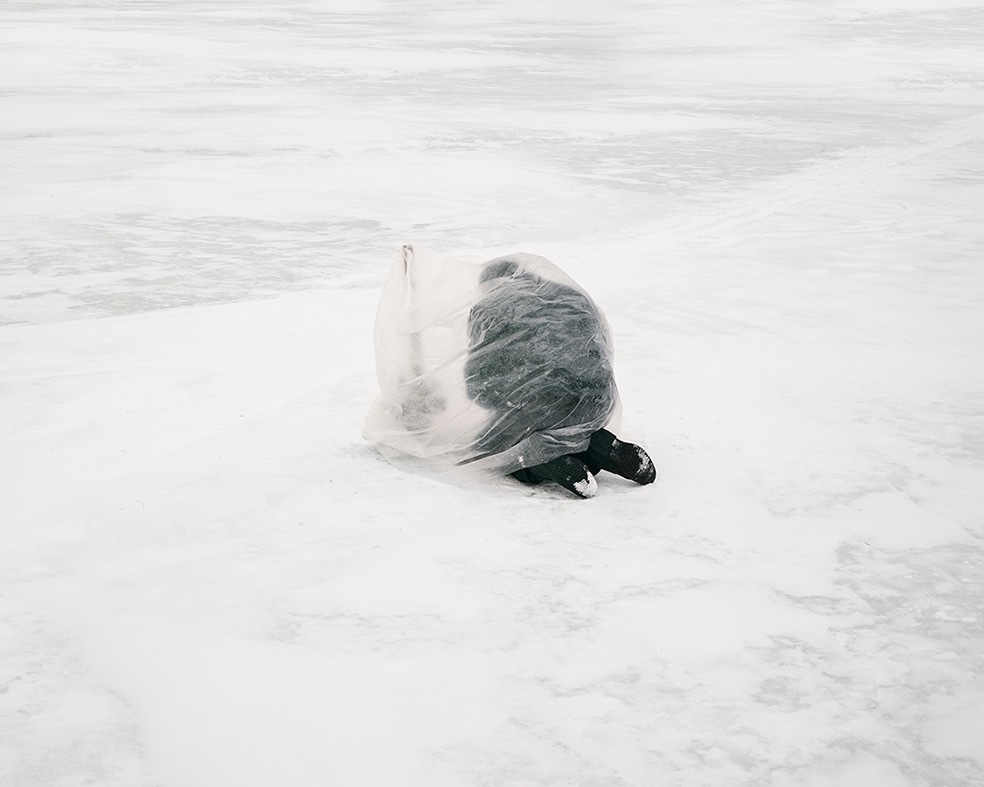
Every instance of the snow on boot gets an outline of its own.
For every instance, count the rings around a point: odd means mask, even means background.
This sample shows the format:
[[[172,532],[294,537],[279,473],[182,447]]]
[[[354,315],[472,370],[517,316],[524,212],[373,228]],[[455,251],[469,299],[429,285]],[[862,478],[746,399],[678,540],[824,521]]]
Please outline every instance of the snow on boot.
[[[556,458],[546,463],[532,467],[526,469],[527,476],[532,479],[553,481],[578,496],[584,498],[592,498],[597,492],[597,483],[593,475],[582,461],[576,457],[568,455]]]
[[[652,484],[656,479],[657,471],[651,459],[643,448],[634,444],[618,440],[613,433],[604,430],[600,430],[592,436],[588,451],[586,452],[587,464],[595,473],[599,469],[606,470],[642,485]]]

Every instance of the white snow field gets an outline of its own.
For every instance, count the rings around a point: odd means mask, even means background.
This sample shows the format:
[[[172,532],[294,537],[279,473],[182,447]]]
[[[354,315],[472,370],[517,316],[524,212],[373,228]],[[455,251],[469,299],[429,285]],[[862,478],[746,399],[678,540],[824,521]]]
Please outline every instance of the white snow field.
[[[984,8],[978,0],[670,0],[663,2],[220,0],[3,0],[0,14],[0,782],[6,787],[651,786],[947,787],[984,784]],[[371,336],[376,300],[391,261],[405,242],[477,262],[520,249],[551,258],[593,294],[612,322],[625,415],[620,434],[649,448],[661,477],[645,489],[603,474],[594,500],[500,478],[454,484],[391,466],[360,435],[376,387]]]

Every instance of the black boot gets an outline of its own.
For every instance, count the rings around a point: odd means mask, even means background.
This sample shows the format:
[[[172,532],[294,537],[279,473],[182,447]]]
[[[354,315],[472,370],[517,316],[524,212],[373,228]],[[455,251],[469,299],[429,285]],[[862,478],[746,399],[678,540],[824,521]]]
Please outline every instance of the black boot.
[[[591,498],[597,493],[597,484],[593,475],[585,464],[576,456],[563,456],[543,464],[523,469],[512,474],[514,478],[525,483],[535,484],[545,480],[552,481],[562,486],[582,498]]]
[[[521,469],[510,474],[515,479],[523,483],[531,485],[539,485],[544,479],[532,473],[530,468],[521,468]]]
[[[639,446],[618,440],[613,433],[600,429],[591,438],[588,450],[578,456],[593,473],[605,470],[642,485],[653,483],[657,476],[656,468],[647,453]]]

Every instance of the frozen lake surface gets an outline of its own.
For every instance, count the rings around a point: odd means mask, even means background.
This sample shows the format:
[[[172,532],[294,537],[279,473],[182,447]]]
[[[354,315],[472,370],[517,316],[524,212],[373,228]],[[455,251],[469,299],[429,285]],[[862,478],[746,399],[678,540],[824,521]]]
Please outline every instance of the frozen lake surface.
[[[984,8],[968,0],[867,0],[631,3],[480,2],[26,2],[6,0],[0,16],[0,783],[16,786],[187,787],[294,785],[804,785],[984,785]],[[570,272],[605,309],[614,330],[626,437],[647,446],[661,472],[656,486],[640,488],[603,475],[593,501],[495,478],[468,487],[408,473],[386,464],[360,434],[375,387],[371,335],[376,299],[390,263],[403,242],[477,261],[519,250],[545,255]]]

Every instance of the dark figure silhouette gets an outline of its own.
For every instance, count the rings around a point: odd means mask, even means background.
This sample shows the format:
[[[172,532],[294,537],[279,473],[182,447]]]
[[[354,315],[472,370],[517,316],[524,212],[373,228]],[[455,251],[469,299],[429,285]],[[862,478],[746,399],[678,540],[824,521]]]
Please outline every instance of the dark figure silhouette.
[[[542,278],[508,257],[488,262],[480,276],[487,293],[469,312],[469,352],[465,367],[466,389],[470,398],[491,411],[487,429],[477,442],[482,457],[508,450],[530,436],[555,434],[589,444],[583,452],[559,456],[545,463],[520,469],[511,475],[527,484],[552,480],[582,497],[591,497],[597,488],[593,475],[605,469],[642,484],[652,483],[657,475],[652,462],[640,447],[620,441],[604,428],[618,403],[607,330],[595,304],[583,293],[564,284]]]

